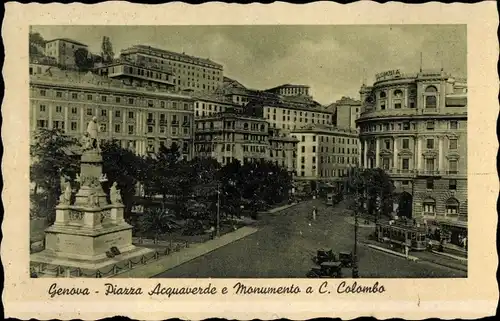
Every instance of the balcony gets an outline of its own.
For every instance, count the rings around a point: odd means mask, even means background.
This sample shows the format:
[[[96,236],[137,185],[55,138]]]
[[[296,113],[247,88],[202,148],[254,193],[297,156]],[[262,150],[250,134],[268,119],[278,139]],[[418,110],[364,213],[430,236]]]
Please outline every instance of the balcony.
[[[147,124],[150,125],[155,125],[155,120],[153,119],[147,119]]]
[[[171,126],[179,126],[179,121],[175,120],[173,120],[171,124],[173,125]]]
[[[189,127],[190,126],[190,122],[183,122],[182,126],[185,127]]]
[[[417,172],[417,176],[441,176],[441,171],[437,170],[418,170]]]
[[[167,121],[164,119],[160,119],[159,122],[160,126],[166,126],[167,125]]]

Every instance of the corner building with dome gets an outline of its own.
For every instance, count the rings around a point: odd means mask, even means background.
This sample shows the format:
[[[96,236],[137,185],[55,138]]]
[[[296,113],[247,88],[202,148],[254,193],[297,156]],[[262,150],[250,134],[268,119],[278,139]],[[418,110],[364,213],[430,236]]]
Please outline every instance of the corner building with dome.
[[[449,235],[449,242],[457,244],[460,235],[467,236],[467,89],[466,80],[456,78],[442,70],[434,71],[421,71],[415,74],[403,74],[398,69],[377,74],[372,86],[362,85],[360,91],[362,106],[361,114],[356,123],[360,132],[360,164],[366,168],[383,168],[393,180],[398,198],[394,205],[395,213],[428,224],[438,226]]]

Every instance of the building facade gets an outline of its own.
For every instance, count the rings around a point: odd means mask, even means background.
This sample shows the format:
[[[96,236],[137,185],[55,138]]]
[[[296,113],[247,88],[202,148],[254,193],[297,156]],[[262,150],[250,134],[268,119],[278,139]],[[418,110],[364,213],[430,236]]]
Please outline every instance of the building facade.
[[[357,121],[360,131],[361,153],[360,161],[365,168],[383,168],[391,177],[400,196],[400,201],[397,207],[400,215],[421,219],[426,222],[435,221],[444,226],[453,226],[464,233],[467,219],[467,89],[465,80],[459,80],[442,71],[425,71],[406,76],[397,70],[381,73],[376,76],[376,82],[370,87],[363,85],[360,92],[363,105],[362,113]]]
[[[359,156],[358,141],[358,136],[355,130],[340,129],[331,125],[312,124],[292,131],[290,134],[298,140],[297,152],[296,171],[298,180],[312,180],[317,181],[340,182],[347,173],[348,169],[357,165]]]
[[[265,91],[284,96],[313,96],[311,95],[310,94],[310,87],[306,85],[301,85],[285,84],[267,90]]]
[[[230,164],[233,160],[237,160],[243,163],[248,162],[269,160],[270,155],[268,127],[268,123],[263,119],[246,115],[242,113],[231,110],[226,111],[202,117],[196,118],[196,131],[194,144],[196,156],[201,157],[210,157],[215,159],[223,165]]]
[[[157,152],[161,145],[169,146],[173,143],[179,144],[183,157],[190,159],[193,155],[194,120],[193,107],[193,98],[186,96],[150,90],[139,87],[127,86],[120,82],[89,73],[85,74],[59,70],[53,67],[50,73],[34,75],[30,77],[30,128],[32,132],[40,128],[57,128],[63,130],[66,134],[80,138],[86,128],[88,122],[95,116],[100,126],[102,139],[114,139],[121,142],[122,147],[132,149],[139,155]]]
[[[238,104],[232,103],[227,97],[223,95],[208,94],[200,93],[196,93],[192,95],[192,96],[195,101],[194,104],[194,109],[195,117],[203,117],[213,115],[228,110],[242,111],[242,107]]]
[[[295,138],[282,132],[280,129],[273,128],[269,128],[269,138],[268,136],[269,144],[269,160],[275,163],[275,164],[284,168],[291,173],[295,173],[296,169],[297,150],[298,140]]]
[[[161,66],[168,67],[175,77],[175,90],[187,90],[207,92],[212,92],[223,85],[223,66],[208,59],[190,56],[183,53],[179,53],[142,45],[136,45],[129,48],[122,50],[120,55],[120,59],[133,61],[161,69]]]
[[[335,107],[334,124],[339,128],[355,130],[357,129],[356,121],[359,117],[361,113],[361,102],[348,97],[343,97],[334,103]]]
[[[75,52],[80,48],[87,49],[87,45],[71,39],[63,38],[58,38],[46,42],[45,47],[45,55],[49,57],[53,57],[58,64],[70,67],[75,67]]]

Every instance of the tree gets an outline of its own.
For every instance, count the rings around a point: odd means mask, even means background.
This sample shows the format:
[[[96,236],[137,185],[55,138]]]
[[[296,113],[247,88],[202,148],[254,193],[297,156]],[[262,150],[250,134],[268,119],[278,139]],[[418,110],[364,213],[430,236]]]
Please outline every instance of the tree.
[[[105,36],[104,36],[102,40],[101,51],[102,49],[102,56],[103,62],[111,62],[114,58],[114,54],[111,42],[109,37]]]
[[[351,208],[359,214],[364,214],[372,216],[376,222],[379,219],[381,215],[388,215],[391,211],[393,200],[393,196],[394,186],[389,176],[381,169],[367,169],[351,168],[345,182],[347,187],[346,193],[351,196]]]
[[[113,182],[117,182],[118,186],[121,191],[122,199],[124,203],[126,216],[130,215],[131,210],[134,203],[134,199],[136,192],[136,187],[138,182],[145,178],[146,163],[144,159],[134,154],[134,152],[128,149],[122,148],[117,141],[101,141],[101,147],[103,158],[103,171],[107,176],[108,180],[103,186],[105,190],[108,190]]]
[[[43,55],[43,51],[39,49],[41,48],[45,48],[45,41],[43,37],[42,37],[40,33],[29,33],[29,51],[30,57],[39,55]]]
[[[30,149],[31,164],[30,169],[30,181],[35,184],[34,192],[32,197],[34,205],[34,209],[40,211],[37,215],[45,216],[49,224],[53,223],[55,216],[55,208],[59,196],[61,192],[61,176],[68,180],[73,180],[79,170],[78,162],[76,160],[77,156],[72,153],[72,149],[77,143],[75,139],[65,135],[60,129],[41,129],[36,132],[32,143]]]
[[[139,224],[139,230],[142,235],[146,237],[152,237],[156,240],[160,239],[164,234],[170,233],[179,227],[175,221],[175,217],[168,209],[148,208],[140,217],[138,222]]]
[[[79,69],[81,71],[87,71],[93,67],[94,62],[91,54],[89,54],[88,50],[84,48],[78,48],[74,53],[75,64]]]

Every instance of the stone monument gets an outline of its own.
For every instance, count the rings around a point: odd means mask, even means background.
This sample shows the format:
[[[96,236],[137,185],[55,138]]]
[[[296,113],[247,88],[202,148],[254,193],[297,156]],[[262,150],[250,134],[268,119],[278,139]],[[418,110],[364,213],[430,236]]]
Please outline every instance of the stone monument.
[[[67,181],[61,181],[62,190],[56,210],[56,218],[54,224],[45,230],[45,250],[31,255],[31,263],[41,263],[48,265],[75,268],[80,268],[84,270],[102,270],[111,267],[116,264],[120,266],[125,262],[132,259],[136,261],[144,255],[151,256],[154,252],[150,249],[137,247],[132,244],[132,226],[124,221],[124,207],[116,181],[110,189],[110,204],[107,200],[107,196],[102,189],[101,183],[106,182],[108,178],[102,172],[103,161],[98,136],[98,126],[94,117],[89,123],[82,140],[81,170],[77,178],[80,184],[80,188],[76,194],[73,203],[71,184]]]

